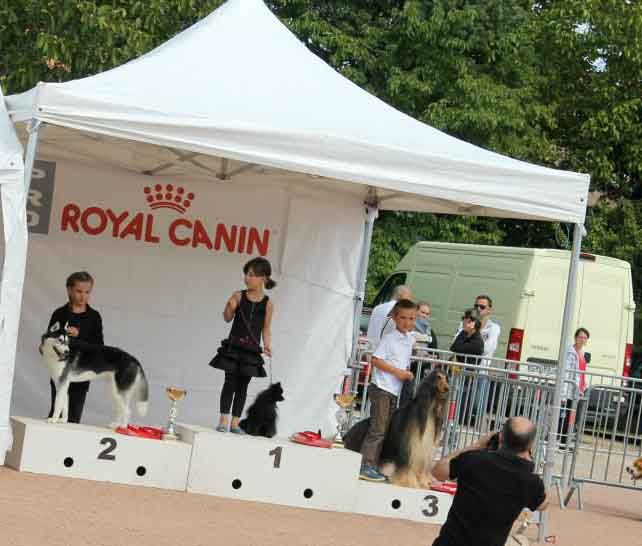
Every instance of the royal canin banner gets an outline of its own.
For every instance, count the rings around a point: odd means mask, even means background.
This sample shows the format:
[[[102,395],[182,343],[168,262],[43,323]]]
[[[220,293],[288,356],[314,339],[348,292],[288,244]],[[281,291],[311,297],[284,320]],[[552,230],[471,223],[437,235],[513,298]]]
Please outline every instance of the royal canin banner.
[[[52,210],[42,210],[38,213],[49,220],[47,234],[71,237],[75,234],[100,239],[139,243],[143,245],[168,245],[180,248],[248,256],[269,256],[278,244],[278,227],[275,232],[275,216],[279,225],[279,213],[284,214],[285,209],[272,199],[260,201],[269,209],[262,212],[256,201],[240,198],[241,189],[235,186],[233,181],[222,182],[213,177],[212,181],[205,182],[176,177],[149,176],[133,174],[126,176],[121,173],[116,180],[106,179],[101,184],[99,175],[91,167],[75,164],[73,169],[66,168],[67,162],[41,162],[35,175],[47,168],[56,174],[47,180],[49,192],[53,186],[53,202],[47,201]],[[30,198],[30,218],[34,218],[34,212],[42,202],[42,192],[33,187]],[[87,180],[92,180],[91,193],[87,191]]]
[[[207,365],[231,327],[223,321],[222,310],[233,291],[243,289],[243,265],[252,257],[263,256],[271,261],[277,287],[268,293],[274,305],[272,377],[284,385],[286,401],[280,404],[279,434],[322,428],[327,435],[335,431],[333,393],[339,382],[350,351],[356,275],[364,227],[362,199],[356,194],[336,194],[331,186],[321,187],[273,174],[246,172],[224,182],[204,171],[201,176],[148,176],[97,162],[38,157],[28,203],[29,247],[19,339],[12,412],[16,415],[45,417],[49,409],[49,379],[36,348],[53,310],[66,302],[65,280],[71,272],[87,270],[96,278],[91,303],[102,314],[105,342],[128,351],[140,360],[150,383],[150,414],[136,423],[157,426],[165,424],[169,408],[164,389],[170,385],[189,391],[179,410],[182,421],[208,426],[216,422],[223,373]],[[113,419],[112,396],[99,380],[91,385],[83,419],[84,423],[105,425]],[[270,380],[252,379],[247,404]]]

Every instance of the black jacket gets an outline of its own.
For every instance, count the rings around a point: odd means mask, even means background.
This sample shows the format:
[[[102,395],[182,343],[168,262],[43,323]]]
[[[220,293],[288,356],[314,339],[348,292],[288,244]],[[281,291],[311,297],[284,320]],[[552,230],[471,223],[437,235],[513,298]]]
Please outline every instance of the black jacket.
[[[457,361],[466,364],[475,364],[479,363],[479,359],[474,357],[483,355],[484,347],[484,343],[480,333],[476,332],[469,337],[466,332],[462,330],[455,339],[450,348],[452,352],[457,353]],[[473,358],[469,358],[461,355],[472,355]]]

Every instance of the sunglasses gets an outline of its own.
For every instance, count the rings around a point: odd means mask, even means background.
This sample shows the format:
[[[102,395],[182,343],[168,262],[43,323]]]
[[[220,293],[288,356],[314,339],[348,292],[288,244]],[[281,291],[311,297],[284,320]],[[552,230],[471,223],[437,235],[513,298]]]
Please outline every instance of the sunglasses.
[[[474,304],[474,308],[481,310],[483,310],[487,309],[488,306],[483,304]]]

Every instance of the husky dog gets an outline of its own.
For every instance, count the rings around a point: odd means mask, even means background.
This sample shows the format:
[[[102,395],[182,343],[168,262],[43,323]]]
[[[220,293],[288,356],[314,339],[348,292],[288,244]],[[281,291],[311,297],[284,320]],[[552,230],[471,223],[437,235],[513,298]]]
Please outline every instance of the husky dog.
[[[116,402],[117,418],[112,427],[127,426],[131,415],[129,404],[133,397],[136,401],[137,410],[140,415],[146,415],[148,404],[148,384],[140,363],[132,356],[118,348],[89,344],[79,341],[71,344],[66,329],[55,323],[41,338],[40,352],[56,387],[56,395],[53,414],[47,421],[54,423],[67,422],[68,412],[68,389],[71,382],[89,381],[98,376],[108,376],[112,382],[114,398]]]

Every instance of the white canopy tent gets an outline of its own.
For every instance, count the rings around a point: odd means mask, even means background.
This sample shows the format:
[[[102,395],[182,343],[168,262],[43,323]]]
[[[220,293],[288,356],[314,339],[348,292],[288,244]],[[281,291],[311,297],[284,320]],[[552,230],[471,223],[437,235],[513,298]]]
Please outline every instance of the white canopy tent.
[[[21,291],[26,261],[27,235],[24,177],[24,167],[22,157],[22,148],[6,111],[1,88],[0,90],[0,196],[2,203],[2,216],[3,220],[5,257],[2,272],[2,281],[0,289],[0,463],[4,463],[5,452],[11,441],[11,431],[8,424],[14,368],[22,295]]]
[[[196,174],[237,184],[247,173],[289,177],[297,187],[319,188],[366,204],[367,211],[360,264],[354,280],[355,318],[344,326],[355,329],[362,303],[372,223],[379,209],[487,216],[566,222],[576,225],[574,261],[578,259],[581,227],[584,221],[589,183],[589,176],[549,169],[509,158],[455,139],[401,113],[364,91],[317,58],[258,0],[230,0],[211,15],[149,53],[122,66],[91,77],[60,84],[42,83],[28,92],[5,99],[13,121],[33,124],[28,147],[34,153],[40,124],[47,124],[40,145],[49,157],[99,160],[129,171],[151,175]],[[573,294],[570,290],[566,306],[562,346],[569,335]],[[555,405],[559,411],[559,390]]]

